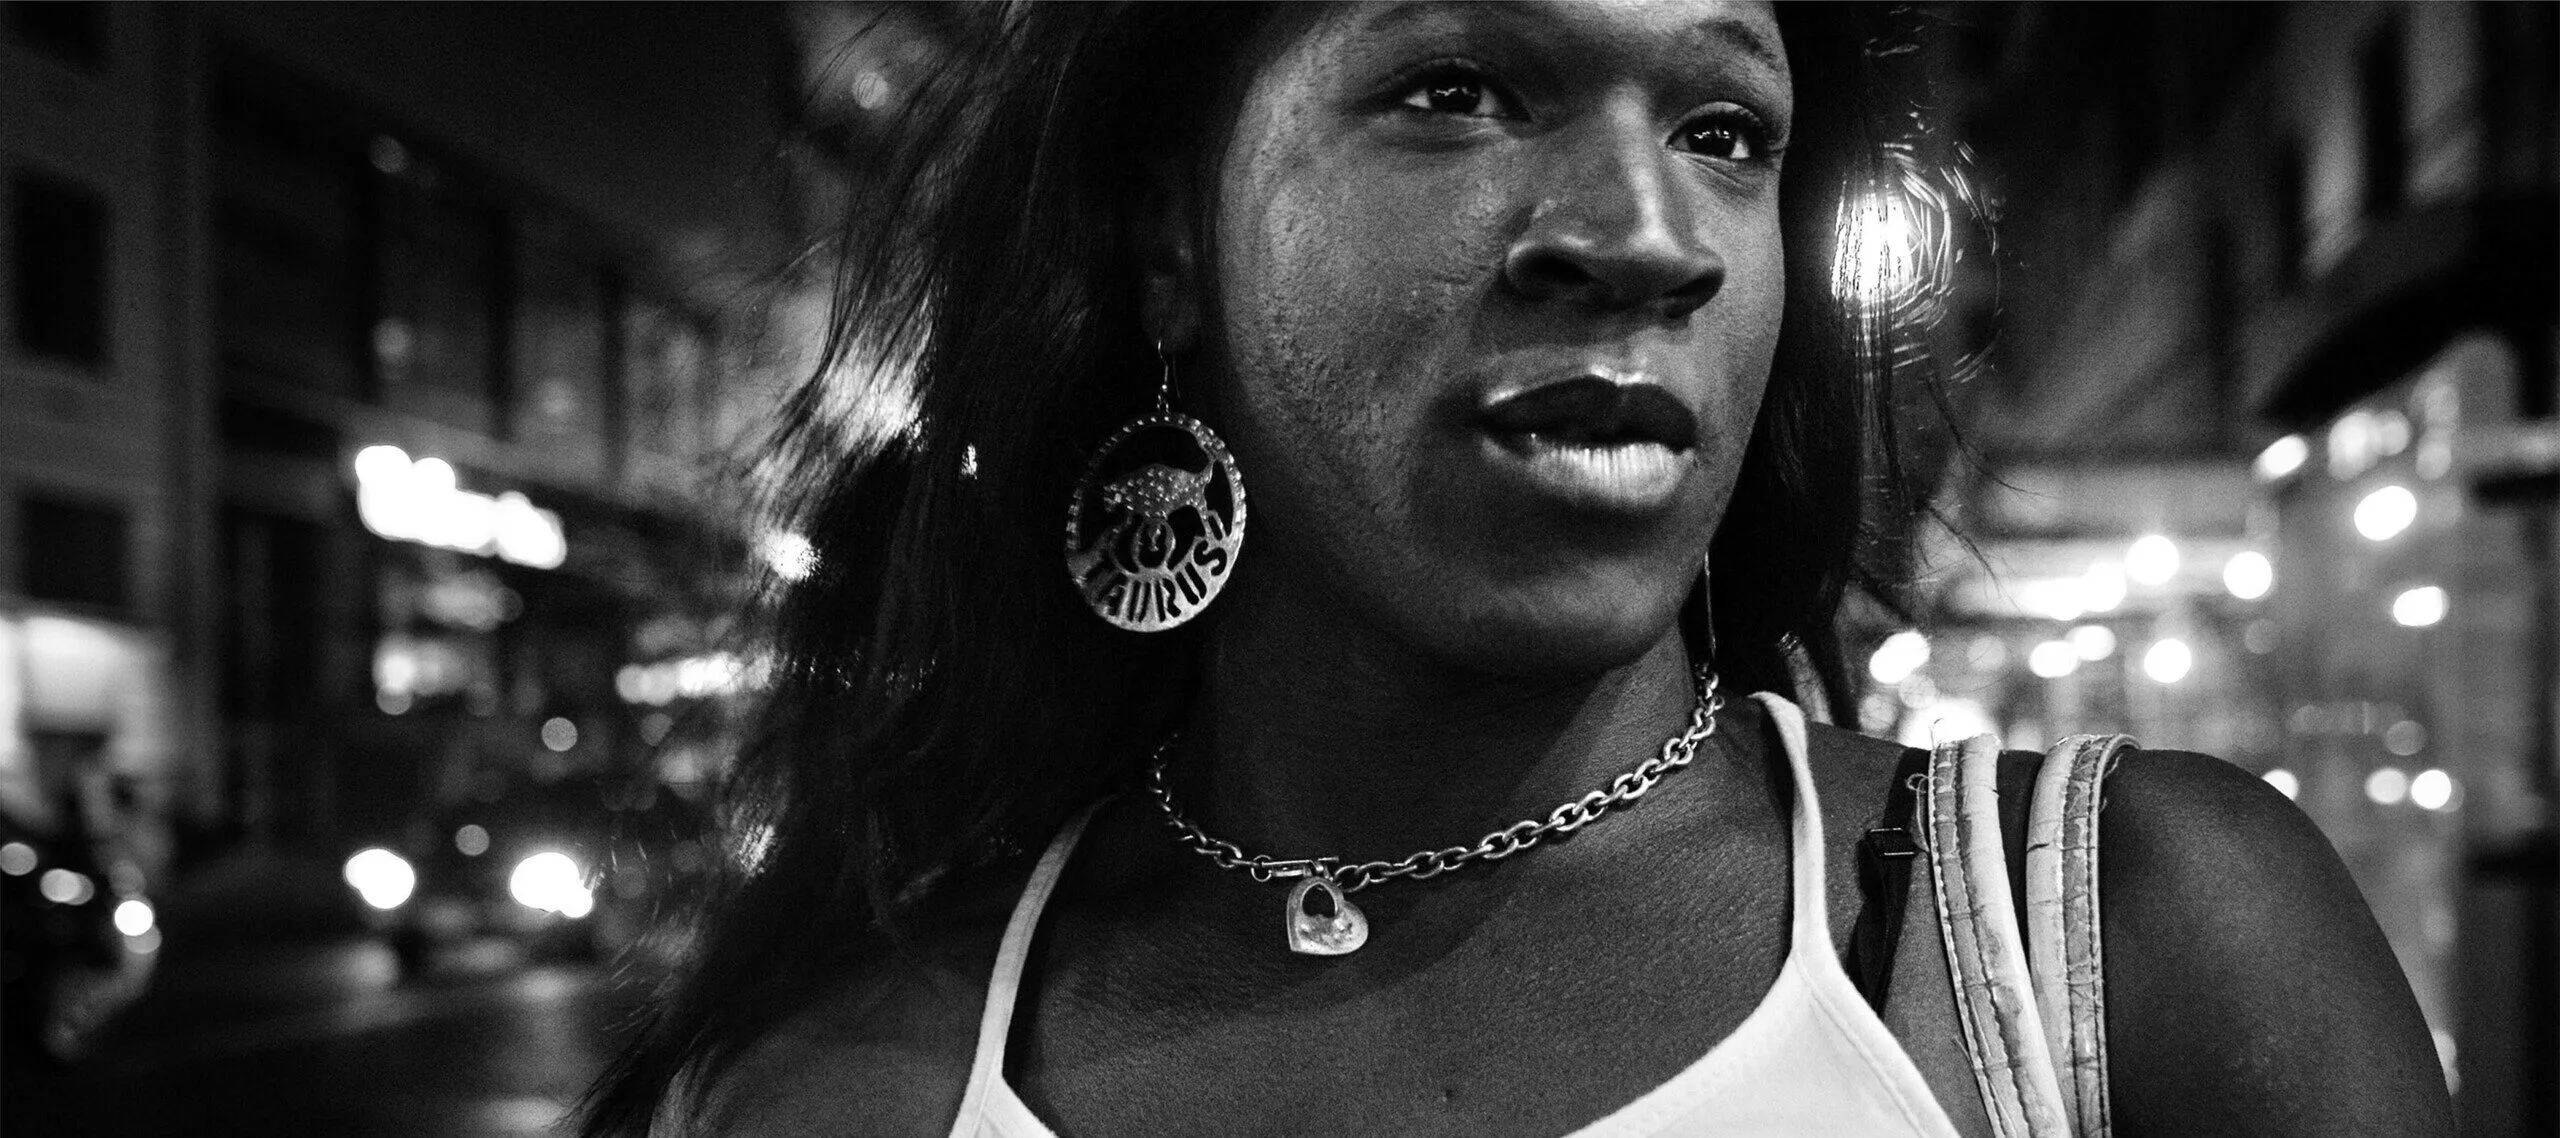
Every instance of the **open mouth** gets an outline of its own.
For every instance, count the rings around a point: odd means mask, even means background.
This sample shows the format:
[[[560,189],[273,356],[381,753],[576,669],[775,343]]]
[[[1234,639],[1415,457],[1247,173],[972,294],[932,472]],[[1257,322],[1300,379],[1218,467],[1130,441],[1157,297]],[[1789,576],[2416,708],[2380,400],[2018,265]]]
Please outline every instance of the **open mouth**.
[[[1661,387],[1644,383],[1621,384],[1596,376],[1582,376],[1528,389],[1485,405],[1476,416],[1490,451],[1544,494],[1578,506],[1615,511],[1652,509],[1671,501],[1687,471],[1700,432],[1693,413]]]
[[[1477,422],[1495,436],[1539,440],[1551,445],[1606,449],[1626,444],[1653,443],[1677,452],[1695,445],[1699,430],[1693,413],[1661,387],[1650,384],[1620,384],[1595,376],[1585,376],[1528,389],[1495,402],[1481,409]]]

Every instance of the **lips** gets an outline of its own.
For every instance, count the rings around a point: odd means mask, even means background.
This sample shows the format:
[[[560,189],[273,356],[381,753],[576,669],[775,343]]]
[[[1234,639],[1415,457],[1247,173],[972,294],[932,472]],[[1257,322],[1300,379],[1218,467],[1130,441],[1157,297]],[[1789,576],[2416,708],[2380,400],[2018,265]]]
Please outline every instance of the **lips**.
[[[1621,384],[1596,376],[1584,376],[1538,386],[1494,401],[1479,411],[1478,422],[1489,434],[1533,438],[1561,445],[1602,448],[1634,443],[1656,443],[1678,452],[1694,446],[1699,431],[1694,414],[1666,391],[1649,383]]]
[[[1593,374],[1540,385],[1497,398],[1481,406],[1475,420],[1483,435],[1483,453],[1497,472],[1538,496],[1574,509],[1614,514],[1651,514],[1674,504],[1695,454],[1700,429],[1693,413],[1661,387],[1644,383],[1619,383]]]

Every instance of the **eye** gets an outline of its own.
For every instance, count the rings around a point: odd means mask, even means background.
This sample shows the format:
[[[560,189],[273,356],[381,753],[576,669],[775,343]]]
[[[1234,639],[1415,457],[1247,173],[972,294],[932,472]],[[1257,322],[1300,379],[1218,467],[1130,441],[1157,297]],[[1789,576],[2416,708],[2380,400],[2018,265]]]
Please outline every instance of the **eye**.
[[[1489,79],[1473,70],[1453,65],[1444,65],[1423,73],[1407,87],[1398,105],[1406,109],[1431,113],[1483,118],[1517,118],[1520,113],[1515,101]]]
[[[1762,162],[1774,156],[1779,149],[1771,143],[1769,130],[1757,115],[1740,106],[1728,104],[1705,112],[1683,124],[1669,140],[1672,147],[1701,156],[1739,162]]]

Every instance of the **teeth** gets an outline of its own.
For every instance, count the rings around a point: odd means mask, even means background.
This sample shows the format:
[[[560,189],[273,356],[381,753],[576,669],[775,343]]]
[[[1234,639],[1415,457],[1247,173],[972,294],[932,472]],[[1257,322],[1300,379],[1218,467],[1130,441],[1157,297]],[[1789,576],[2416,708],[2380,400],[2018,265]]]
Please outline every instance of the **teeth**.
[[[1533,480],[1566,500],[1605,509],[1643,509],[1670,499],[1688,468],[1687,452],[1657,441],[1623,437],[1609,441],[1581,440],[1566,434],[1533,432],[1485,438],[1489,446],[1523,463]]]
[[[1648,440],[1623,436],[1608,436],[1568,432],[1529,432],[1525,438],[1533,445],[1541,445],[1592,449],[1636,445],[1644,445]]]
[[[1605,445],[1586,445],[1551,442],[1535,460],[1576,481],[1604,485],[1627,485],[1647,483],[1675,475],[1677,458],[1670,449],[1658,443],[1640,442]]]

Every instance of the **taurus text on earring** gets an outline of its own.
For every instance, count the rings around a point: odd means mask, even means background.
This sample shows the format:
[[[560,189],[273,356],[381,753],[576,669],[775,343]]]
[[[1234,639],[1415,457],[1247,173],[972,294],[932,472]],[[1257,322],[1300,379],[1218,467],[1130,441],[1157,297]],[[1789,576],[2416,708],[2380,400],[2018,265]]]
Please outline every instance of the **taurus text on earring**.
[[[1066,565],[1072,582],[1089,608],[1112,625],[1140,632],[1166,631],[1197,617],[1218,594],[1236,566],[1247,522],[1246,496],[1238,468],[1226,445],[1202,422],[1172,409],[1173,363],[1159,347],[1163,370],[1154,409],[1121,425],[1094,454],[1074,489],[1065,534]]]

